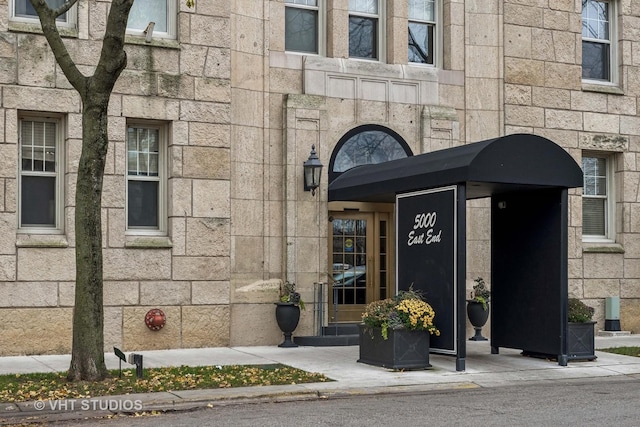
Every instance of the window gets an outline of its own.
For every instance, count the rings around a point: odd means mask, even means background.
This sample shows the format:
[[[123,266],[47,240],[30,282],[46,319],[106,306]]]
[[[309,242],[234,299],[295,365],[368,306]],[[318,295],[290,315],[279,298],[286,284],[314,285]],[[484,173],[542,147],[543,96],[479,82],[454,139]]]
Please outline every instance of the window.
[[[53,119],[33,118],[24,117],[20,120],[19,149],[20,164],[19,185],[19,227],[30,232],[62,230],[63,189],[62,184],[62,155],[60,131],[61,127],[58,121]]]
[[[176,0],[135,0],[129,14],[127,26],[127,33],[132,35],[143,36],[150,22],[154,22],[153,33],[153,37],[164,38],[176,38],[176,21],[177,15]]]
[[[401,136],[392,130],[379,125],[362,125],[350,130],[338,142],[330,160],[329,180],[332,181],[345,171],[357,166],[369,164],[375,164],[407,157],[412,155],[410,148]]]
[[[319,15],[318,0],[285,0],[286,5],[285,10],[285,50],[309,53],[319,53]]]
[[[164,127],[142,124],[129,124],[127,135],[127,230],[145,233],[156,231],[163,233],[166,229],[166,215],[165,202],[166,196],[165,171],[166,133]]]
[[[349,57],[372,59],[380,59],[381,35],[381,26],[380,7],[379,0],[349,0]]]
[[[585,80],[591,80],[601,82],[615,82],[615,50],[614,41],[611,36],[615,34],[613,22],[610,20],[616,16],[613,12],[614,3],[607,0],[602,1],[590,0],[582,0],[582,78]]]
[[[38,15],[32,5],[30,0],[12,0],[10,3],[12,8],[11,11],[11,19],[14,21],[31,22],[35,23],[39,21]],[[57,18],[58,24],[62,26],[72,26],[75,22],[75,13],[76,7],[74,6],[69,11]],[[66,0],[46,0],[46,2],[51,8],[56,8],[62,5]]]
[[[434,58],[435,16],[435,0],[409,0],[408,4],[409,8],[408,12],[409,16],[408,29],[408,62],[415,63],[434,65]]]
[[[613,240],[614,236],[613,215],[612,178],[612,158],[603,155],[589,154],[585,154],[582,160],[582,164],[584,180],[582,201],[583,231],[583,237],[587,240]]]

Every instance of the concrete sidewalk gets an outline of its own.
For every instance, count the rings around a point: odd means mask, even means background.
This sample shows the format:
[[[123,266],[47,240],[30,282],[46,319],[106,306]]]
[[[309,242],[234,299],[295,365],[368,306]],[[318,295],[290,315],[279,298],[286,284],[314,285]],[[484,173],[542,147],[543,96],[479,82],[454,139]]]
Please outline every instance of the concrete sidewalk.
[[[589,362],[571,362],[564,368],[554,361],[525,357],[517,350],[501,348],[498,355],[491,354],[489,342],[468,341],[467,346],[466,371],[457,373],[455,357],[431,354],[430,361],[434,368],[428,370],[400,372],[358,363],[359,346],[282,348],[270,346],[142,351],[145,367],[248,364],[253,365],[279,363],[291,366],[310,372],[322,373],[335,381],[325,383],[166,392],[63,401],[36,401],[20,403],[0,404],[0,424],[6,424],[27,417],[36,417],[43,420],[59,420],[103,416],[117,412],[127,412],[181,410],[229,403],[262,400],[268,401],[314,399],[350,395],[425,391],[444,389],[489,387],[522,384],[537,381],[556,381],[624,376],[640,380],[640,358],[618,355],[597,351],[597,360]],[[0,374],[65,371],[69,367],[70,355],[0,357]],[[596,348],[628,346],[640,346],[640,335],[612,337],[596,337]],[[109,369],[118,369],[118,359],[112,352],[105,357]]]

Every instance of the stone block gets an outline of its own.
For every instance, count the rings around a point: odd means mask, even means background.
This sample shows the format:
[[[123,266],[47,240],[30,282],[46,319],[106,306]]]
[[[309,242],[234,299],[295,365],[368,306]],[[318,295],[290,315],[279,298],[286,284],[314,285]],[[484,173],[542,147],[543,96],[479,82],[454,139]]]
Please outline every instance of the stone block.
[[[113,281],[132,280],[167,280],[171,278],[171,249],[116,249],[108,248],[103,251],[104,263],[104,279]]]
[[[532,87],[533,105],[543,107],[561,109],[570,109],[571,99],[571,92],[568,90],[550,88]]]
[[[620,127],[620,119],[618,115],[610,114],[605,114],[585,112],[584,115],[584,130],[590,132],[602,132],[618,134],[619,133]]]
[[[545,65],[545,78],[544,85],[548,87],[552,87],[566,89],[579,90],[581,87],[581,65],[563,64],[546,62]]]
[[[138,282],[130,281],[104,281],[103,288],[103,304],[106,306],[118,306],[135,305],[140,304],[140,285]]]
[[[506,83],[536,86],[545,86],[545,64],[543,61],[517,58],[505,58],[504,62],[505,66],[505,81]]]
[[[182,106],[178,100],[169,100],[165,98],[142,96],[127,95],[122,97],[122,115],[133,118],[146,118],[154,120],[164,120],[171,121],[178,120],[181,112]]]
[[[192,216],[192,186],[193,180],[189,179],[171,178],[168,183],[169,203],[169,216]]]
[[[104,353],[113,353],[113,347],[122,348],[123,346],[123,333],[122,324],[123,318],[122,311],[123,313],[122,307],[105,307],[104,310]]]
[[[584,279],[584,298],[605,298],[609,296],[616,296],[620,295],[620,283],[618,278],[610,278],[604,279]]]
[[[230,281],[193,281],[191,287],[191,304],[196,305],[225,305],[230,303]]]
[[[283,281],[279,279],[270,279],[268,280],[260,280],[248,283],[233,283],[231,286],[231,299],[232,305],[245,304],[267,304],[279,301],[280,291]]]
[[[103,230],[106,230],[107,234],[107,238],[103,241],[107,247],[116,248],[123,248],[125,245],[125,230],[126,228],[125,213],[124,207],[122,208],[107,209],[107,222],[103,222]]]
[[[640,299],[634,298],[629,298],[625,299],[621,299],[620,316],[621,329],[626,331],[630,331],[632,333],[640,333]]]
[[[17,221],[16,214],[14,213],[0,213],[0,255],[14,255],[16,252],[16,236],[15,229]],[[4,185],[0,185],[1,190]]]
[[[191,44],[214,47],[230,48],[230,20],[225,17],[208,16],[199,14],[191,14],[191,27],[197,30],[191,32],[190,37]],[[207,28],[206,32],[201,30]]]
[[[71,352],[72,332],[72,322],[73,308],[10,308],[12,309],[2,308],[0,312],[0,324],[2,324],[2,346],[0,346],[0,356],[30,355],[37,354],[67,354]]]
[[[283,342],[283,335],[277,325],[275,317],[275,306],[272,302],[265,304],[235,304],[231,305],[230,317],[233,327],[230,332],[230,340],[229,344],[231,347],[240,346],[267,345],[275,345]]]
[[[230,338],[230,306],[218,305],[216,306],[186,306],[182,308],[182,348],[225,347],[229,346]]]
[[[231,103],[231,95],[230,82],[228,79],[210,78],[197,78],[195,81],[195,99],[198,101],[205,101],[221,103]]]
[[[55,58],[45,38],[32,34],[23,34],[18,40],[18,48],[20,52],[18,56],[18,84],[26,86],[53,87],[55,83],[55,73],[56,65]]]
[[[140,304],[145,305],[165,306],[170,305],[184,305],[189,304],[190,300],[191,288],[189,282],[172,281],[154,282],[142,281],[140,284]]]
[[[264,267],[264,261],[265,251],[263,246],[264,242],[262,237],[240,236],[234,236],[232,239],[232,251],[233,255],[231,268],[233,273],[251,273],[260,274]]]
[[[583,253],[584,271],[584,279],[601,279],[621,277],[623,270],[623,254],[597,253]]]
[[[75,252],[74,248],[48,248],[26,247],[18,249],[17,266],[17,280],[22,281],[75,281]],[[4,260],[0,256],[0,266],[5,264]],[[12,273],[13,278],[9,280],[15,280],[15,273]],[[7,279],[0,278],[0,280],[7,280]]]
[[[578,111],[561,110],[553,109],[545,109],[545,123],[547,128],[555,128],[569,130],[582,130],[583,126],[583,120],[582,113]]]
[[[187,218],[187,225],[186,254],[189,256],[224,256],[229,255],[230,249],[230,242],[229,238],[230,232],[230,220],[219,218]]]
[[[150,350],[155,350],[177,348],[181,348],[181,341],[180,337],[182,320],[180,307],[171,306],[153,307],[137,306],[139,307],[124,307],[122,312],[123,336],[123,351]],[[162,329],[155,331],[149,329],[145,323],[145,316],[148,311],[156,308],[162,310],[166,317],[166,324]]]
[[[535,107],[511,105],[505,105],[505,122],[512,125],[539,127],[544,127],[545,121],[545,110],[539,107]]]
[[[226,124],[230,123],[230,105],[227,103],[196,101],[190,101],[186,100],[180,102],[180,120],[222,124]]]
[[[193,185],[193,216],[200,217],[226,218],[230,217],[230,181],[194,180]]]
[[[231,225],[231,232],[233,235],[254,236],[262,236],[263,230],[263,206],[261,200],[241,200],[231,199],[231,216],[234,220]]]
[[[183,147],[183,173],[185,177],[195,178],[218,179],[230,179],[230,150],[225,148],[201,147],[190,147]]]
[[[0,301],[3,301],[3,306],[8,307],[54,307],[58,305],[58,284],[55,282],[0,282]]]
[[[466,102],[468,109],[477,110],[498,110],[500,105],[499,98],[500,89],[499,88],[501,84],[498,79],[480,79],[471,78],[467,79],[466,90],[467,95]]]
[[[195,96],[195,88],[196,82],[194,77],[186,75],[165,73],[157,75],[157,95],[164,97],[176,99],[193,99]]]
[[[191,257],[182,256],[173,258],[173,280],[187,280],[222,281],[230,279],[230,261],[229,257]]]
[[[218,78],[224,78],[229,79],[231,72],[231,56],[229,48],[208,48],[206,51],[206,60],[203,73],[205,77]]]
[[[505,104],[510,104],[523,105],[527,106],[532,104],[532,87],[527,85],[522,85],[506,84],[504,88],[505,92]]]
[[[265,198],[264,192],[265,178],[262,164],[251,163],[247,162],[233,162],[232,167],[231,192],[236,198],[260,200]]]
[[[240,126],[262,127],[264,119],[263,109],[264,107],[264,101],[262,93],[263,92],[232,88],[232,97],[234,101],[231,106],[231,116],[234,124]]]
[[[230,147],[231,138],[230,137],[231,129],[230,125],[224,124],[215,124],[209,123],[191,122],[189,125],[189,136],[188,140],[182,141],[181,144],[188,144],[192,146],[228,147]]]
[[[505,24],[513,24],[525,26],[530,26],[536,28],[543,28],[543,13],[544,9],[541,7],[533,7],[528,5],[504,2],[504,19]]]
[[[57,113],[80,112],[80,98],[75,90],[50,89],[21,86],[7,86],[2,89],[2,103],[4,108],[16,108],[21,110],[46,111]]]

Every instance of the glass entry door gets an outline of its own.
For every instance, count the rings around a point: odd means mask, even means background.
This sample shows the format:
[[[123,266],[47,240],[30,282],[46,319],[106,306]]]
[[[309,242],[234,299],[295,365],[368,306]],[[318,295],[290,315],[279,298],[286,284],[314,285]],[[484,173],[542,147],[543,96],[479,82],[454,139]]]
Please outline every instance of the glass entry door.
[[[391,260],[388,251],[392,241],[389,237],[389,213],[332,212],[329,237],[330,257],[332,277],[332,285],[329,291],[329,322],[359,322],[366,303],[387,297]]]

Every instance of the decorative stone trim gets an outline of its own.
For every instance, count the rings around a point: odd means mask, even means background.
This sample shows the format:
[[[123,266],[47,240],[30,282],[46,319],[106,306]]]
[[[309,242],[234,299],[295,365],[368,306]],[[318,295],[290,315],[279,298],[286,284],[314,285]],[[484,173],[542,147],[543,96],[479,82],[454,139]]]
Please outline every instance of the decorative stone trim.
[[[66,248],[69,246],[68,241],[65,235],[37,234],[17,234],[16,247],[23,248]]]
[[[583,245],[583,253],[617,253],[621,254],[625,253],[625,249],[621,244],[617,243],[595,243],[597,242],[589,243],[584,242]]]
[[[173,246],[172,242],[170,238],[166,236],[126,236],[125,248],[161,249],[172,248]]]
[[[579,137],[579,148],[585,150],[596,150],[614,152],[626,152],[629,148],[629,137],[615,134],[589,134],[581,133]]]
[[[596,92],[617,95],[625,95],[624,90],[617,86],[607,85],[592,84],[588,83],[582,83],[582,90],[586,92]]]

